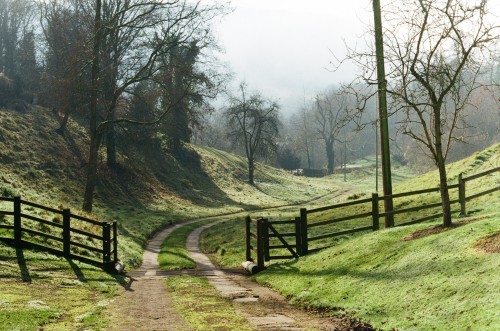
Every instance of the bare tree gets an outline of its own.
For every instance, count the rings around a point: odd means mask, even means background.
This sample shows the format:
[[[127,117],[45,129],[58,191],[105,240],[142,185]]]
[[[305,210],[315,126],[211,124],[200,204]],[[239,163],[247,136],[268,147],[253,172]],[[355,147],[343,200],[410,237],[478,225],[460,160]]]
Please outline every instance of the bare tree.
[[[348,111],[347,95],[336,89],[334,89],[329,92],[322,94],[318,94],[315,99],[314,108],[314,115],[316,123],[316,128],[319,139],[324,142],[325,152],[327,159],[327,169],[329,174],[333,173],[335,165],[334,142],[339,141],[338,136],[341,130],[346,124],[348,121]]]
[[[299,142],[302,146],[305,152],[307,160],[307,166],[310,170],[312,168],[313,150],[314,152],[312,141],[313,130],[312,129],[313,123],[310,123],[310,116],[311,110],[307,108],[305,103],[299,114],[299,120],[296,124],[299,134]]]
[[[135,85],[142,81],[153,80],[162,67],[161,57],[180,45],[188,44],[193,40],[199,40],[199,36],[207,34],[208,24],[222,13],[223,6],[202,6],[201,1],[191,2],[184,0],[175,0],[167,2],[156,0],[140,0],[120,1],[123,5],[120,9],[108,6],[106,21],[103,20],[102,11],[106,8],[101,0],[96,0],[93,40],[92,71],[92,92],[90,114],[90,133],[91,141],[89,153],[89,164],[84,199],[83,209],[90,212],[92,208],[93,194],[97,179],[97,158],[99,146],[102,138],[109,128],[118,123],[151,124],[159,123],[169,112],[174,107],[189,94],[187,90],[169,103],[163,106],[162,111],[155,120],[147,123],[124,117],[118,118],[115,113],[117,102],[123,93],[132,92]],[[104,48],[106,38],[113,38],[113,33],[136,36],[132,40],[125,38],[117,45],[124,48],[121,52],[116,53],[116,48],[109,53],[116,45],[110,40],[112,46]],[[104,109],[104,120],[99,122],[97,115],[96,98],[100,96],[105,100]],[[100,65],[103,50],[107,52],[105,57],[113,66],[118,65],[118,72],[113,67],[110,71]],[[95,81],[101,80],[104,74],[108,77],[108,88],[103,91],[102,86],[95,86]],[[113,139],[108,133],[108,142]],[[120,54],[119,59],[114,58],[116,54]]]
[[[8,76],[13,77],[16,73],[16,62],[15,55],[18,44],[25,33],[33,31],[30,27],[31,22],[30,22],[33,6],[27,1],[4,0],[0,0],[0,72],[4,72]]]
[[[446,161],[453,142],[462,139],[454,133],[465,123],[464,110],[469,101],[473,91],[482,85],[478,79],[484,63],[492,54],[493,46],[500,38],[500,28],[494,18],[488,12],[488,1],[482,0],[464,2],[455,0],[406,0],[394,2],[387,6],[385,20],[385,58],[388,65],[388,82],[387,91],[392,99],[392,110],[405,113],[404,120],[400,123],[403,132],[421,144],[433,160],[439,172],[444,226],[451,226],[452,222],[449,193],[447,187]],[[366,77],[369,82],[372,77]],[[374,71],[364,70],[370,73]]]
[[[63,2],[54,1],[40,3],[41,27],[43,32],[44,42],[43,46],[45,67],[42,76],[42,93],[41,104],[48,107],[52,107],[54,113],[62,115],[59,128],[55,130],[60,134],[65,134],[69,117],[76,113],[86,113],[89,104],[91,68],[88,64],[92,48],[90,44],[93,29],[92,22],[93,18],[84,2],[76,1],[69,1]]]
[[[275,102],[266,99],[258,93],[247,95],[247,88],[245,83],[241,83],[239,87],[241,95],[238,97],[231,97],[230,105],[225,112],[229,129],[230,127],[229,137],[244,147],[248,163],[248,173],[249,183],[254,185],[254,162],[257,155],[265,155],[272,151],[276,148],[276,139],[279,132],[280,122],[278,117],[279,105]]]

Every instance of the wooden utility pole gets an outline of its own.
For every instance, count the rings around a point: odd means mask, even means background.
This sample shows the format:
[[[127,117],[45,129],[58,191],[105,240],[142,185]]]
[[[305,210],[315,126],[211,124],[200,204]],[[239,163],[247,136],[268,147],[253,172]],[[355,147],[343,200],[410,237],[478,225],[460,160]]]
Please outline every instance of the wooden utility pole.
[[[377,68],[378,91],[379,113],[380,126],[381,148],[381,159],[383,182],[383,186],[384,196],[388,196],[392,195],[392,184],[391,175],[390,154],[388,121],[386,91],[386,86],[384,58],[382,26],[380,0],[373,0],[375,35],[376,58]],[[392,197],[388,199],[384,199],[384,209],[386,213],[393,210],[393,204]],[[393,215],[385,215],[385,227],[390,227],[394,226],[394,219]]]

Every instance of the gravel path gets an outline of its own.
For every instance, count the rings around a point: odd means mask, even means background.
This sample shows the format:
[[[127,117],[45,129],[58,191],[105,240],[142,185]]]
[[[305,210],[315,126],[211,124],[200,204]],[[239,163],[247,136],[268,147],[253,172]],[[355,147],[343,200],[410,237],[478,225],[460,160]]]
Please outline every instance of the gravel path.
[[[156,275],[159,270],[159,265],[157,260],[160,249],[162,243],[169,234],[176,229],[188,223],[183,223],[172,226],[165,229],[156,234],[148,243],[143,255],[143,263],[137,271],[127,273],[128,279],[128,283],[126,287],[122,289],[120,294],[109,308],[110,326],[110,330],[150,331],[157,330],[169,330],[182,331],[191,329],[185,323],[182,317],[175,311],[169,294],[165,285],[165,279]]]
[[[160,270],[157,260],[161,245],[167,236],[174,230],[189,223],[179,224],[165,229],[157,234],[148,244],[144,253],[142,266],[137,270],[127,273],[129,282],[107,310],[111,321],[110,330],[190,330],[182,318],[174,309],[168,290],[165,286],[165,277],[185,274],[207,277],[212,285],[220,291],[222,296],[232,301],[237,313],[247,319],[248,323],[258,330],[347,330],[338,321],[317,316],[291,306],[284,297],[270,289],[259,285],[253,281],[249,280],[248,276],[241,271],[237,272],[219,269],[214,266],[206,255],[201,252],[198,244],[200,235],[203,230],[217,223],[215,222],[196,229],[189,235],[186,245],[187,250],[197,265],[197,270],[166,271]]]

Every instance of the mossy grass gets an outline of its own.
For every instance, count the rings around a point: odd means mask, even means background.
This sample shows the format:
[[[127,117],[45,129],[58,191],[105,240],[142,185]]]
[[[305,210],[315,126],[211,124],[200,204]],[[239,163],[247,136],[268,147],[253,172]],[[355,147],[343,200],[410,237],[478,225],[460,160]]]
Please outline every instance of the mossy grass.
[[[239,330],[237,331],[253,330],[247,324],[246,320],[237,314],[234,308],[229,301],[221,297],[219,292],[212,286],[208,282],[207,278],[202,277],[184,276],[169,277],[166,281],[166,285],[172,293],[172,298],[175,308],[181,315],[192,329],[205,331],[214,330]]]
[[[188,235],[195,229],[205,224],[214,221],[201,221],[184,225],[177,229],[171,232],[164,242],[162,243],[160,252],[158,258],[160,269],[168,270],[187,269],[193,269],[196,267],[196,263],[192,259],[187,251],[185,246]]]
[[[335,311],[336,307],[342,307],[337,313],[347,313],[370,322],[373,326],[386,329],[419,330],[475,330],[498,330],[500,323],[498,292],[500,255],[483,253],[474,248],[475,243],[481,239],[499,231],[498,224],[500,218],[496,215],[443,232],[412,240],[404,240],[406,235],[430,225],[424,224],[378,231],[346,241],[334,247],[290,263],[274,264],[267,270],[256,275],[257,281],[272,287],[291,298],[296,304]]]
[[[91,329],[98,330],[107,328],[106,321],[102,317],[102,311],[112,298],[123,280],[122,276],[115,276],[104,273],[100,269],[81,263],[52,256],[43,252],[18,249],[0,243],[0,254],[2,258],[2,266],[0,288],[0,330],[62,330]]]

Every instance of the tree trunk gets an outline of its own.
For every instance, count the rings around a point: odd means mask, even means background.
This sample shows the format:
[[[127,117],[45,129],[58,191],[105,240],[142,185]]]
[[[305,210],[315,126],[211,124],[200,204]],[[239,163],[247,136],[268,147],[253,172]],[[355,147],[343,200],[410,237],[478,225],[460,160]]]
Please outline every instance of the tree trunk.
[[[309,145],[307,141],[307,139],[306,137],[305,142],[306,155],[307,157],[308,169],[311,169],[311,157],[309,149]]]
[[[65,111],[64,114],[64,116],[60,124],[60,126],[59,128],[55,130],[58,134],[63,135],[64,135],[65,131],[66,131],[67,125],[69,118],[70,114],[69,111]]]
[[[451,227],[452,225],[451,209],[449,191],[447,185],[447,179],[446,168],[444,162],[440,165],[438,165],[439,170],[440,184],[440,191],[442,203],[443,217],[443,227]]]
[[[106,132],[106,140],[107,162],[107,166],[111,169],[115,170],[117,166],[116,155],[116,144],[115,135],[114,124],[110,123],[107,127]]]
[[[440,193],[442,202],[443,218],[443,227],[451,227],[452,223],[451,214],[451,210],[449,192],[447,186],[447,177],[445,159],[443,155],[443,148],[441,139],[442,135],[441,132],[440,111],[435,109],[434,127],[435,139],[435,152],[436,150],[435,161],[439,171],[440,187]]]
[[[91,213],[93,205],[93,194],[97,180],[97,167],[99,142],[100,134],[98,134],[97,121],[97,108],[99,68],[99,56],[101,40],[101,0],[96,0],[94,27],[94,34],[92,58],[92,68],[91,75],[92,79],[90,107],[90,121],[89,128],[91,141],[89,151],[89,162],[88,166],[86,184],[84,196],[83,210]]]
[[[254,185],[254,161],[252,157],[248,158],[248,171],[249,183],[252,185]]]
[[[85,192],[84,197],[83,210],[87,212],[91,212],[93,205],[93,194],[97,181],[98,148],[99,144],[97,135],[95,129],[91,135],[91,139],[89,153],[89,158],[87,174]]]
[[[327,157],[328,167],[328,174],[333,174],[334,168],[334,159],[333,142],[325,142],[326,153]]]

